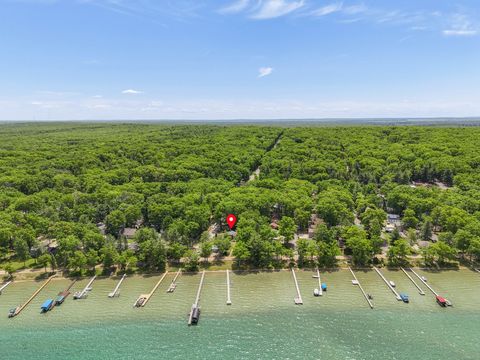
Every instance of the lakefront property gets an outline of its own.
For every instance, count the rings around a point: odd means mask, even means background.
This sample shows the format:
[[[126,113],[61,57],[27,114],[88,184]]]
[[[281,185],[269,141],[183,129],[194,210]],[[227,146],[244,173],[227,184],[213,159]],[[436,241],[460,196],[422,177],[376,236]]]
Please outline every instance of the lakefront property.
[[[108,323],[124,316],[143,328],[158,320],[209,329],[213,321],[257,314],[311,314],[348,309],[380,321],[386,310],[419,314],[433,310],[432,325],[443,319],[445,311],[462,314],[477,310],[480,249],[477,167],[480,128],[448,127],[395,127],[383,126],[305,127],[136,124],[16,124],[1,128],[2,157],[0,181],[3,207],[0,212],[3,278],[0,310],[5,314],[0,326],[7,328],[23,322],[57,328],[62,318],[73,316],[73,324],[93,319],[93,314],[103,310],[102,320]]]
[[[313,0],[0,0],[0,360],[149,360],[153,359],[246,360],[479,360],[480,324],[480,2],[472,0],[440,1]]]

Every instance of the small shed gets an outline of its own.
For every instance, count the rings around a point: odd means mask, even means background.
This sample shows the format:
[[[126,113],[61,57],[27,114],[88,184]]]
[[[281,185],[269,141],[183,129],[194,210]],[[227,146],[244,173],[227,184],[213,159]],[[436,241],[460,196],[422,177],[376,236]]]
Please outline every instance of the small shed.
[[[396,226],[400,226],[401,224],[401,220],[400,215],[394,214],[387,214],[387,221],[388,223]]]
[[[96,224],[97,228],[102,235],[106,235],[106,225],[104,223],[100,222]]]
[[[125,238],[130,239],[134,238],[135,235],[137,230],[136,228],[124,228],[122,232],[122,236],[127,237]]]

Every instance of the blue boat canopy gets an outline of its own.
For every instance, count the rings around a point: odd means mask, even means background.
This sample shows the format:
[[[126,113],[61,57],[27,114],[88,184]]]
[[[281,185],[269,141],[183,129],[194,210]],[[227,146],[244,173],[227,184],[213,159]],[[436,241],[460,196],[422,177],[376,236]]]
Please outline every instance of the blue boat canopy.
[[[53,300],[51,299],[46,300],[41,306],[41,309],[49,309],[51,306],[53,302]]]
[[[327,288],[327,284],[325,283],[323,283],[321,284],[322,290],[326,290]]]

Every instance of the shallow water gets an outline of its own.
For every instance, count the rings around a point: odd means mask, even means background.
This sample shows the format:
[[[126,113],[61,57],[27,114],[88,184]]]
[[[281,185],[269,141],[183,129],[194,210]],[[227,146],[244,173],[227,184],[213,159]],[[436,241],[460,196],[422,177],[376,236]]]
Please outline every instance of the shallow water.
[[[200,275],[181,275],[177,281],[178,287],[172,295],[165,292],[175,274],[169,274],[145,308],[137,309],[132,307],[138,295],[149,292],[160,276],[144,277],[129,277],[122,283],[120,298],[110,299],[106,296],[115,287],[116,279],[97,279],[87,299],[75,300],[70,296],[62,305],[45,314],[40,314],[40,305],[68,286],[69,280],[54,279],[22,313],[12,320],[7,318],[8,309],[26,300],[41,283],[31,281],[14,283],[8,287],[0,297],[0,359],[182,359],[186,358],[213,359],[478,359],[480,331],[480,274],[468,270],[433,272],[418,271],[438,293],[452,301],[454,308],[440,308],[435,302],[433,294],[423,286],[426,296],[421,296],[408,278],[400,271],[381,270],[384,275],[396,283],[398,291],[408,293],[411,301],[408,305],[398,301],[375,271],[355,272],[367,293],[373,294],[375,309],[370,309],[358,287],[352,285],[350,271],[342,270],[322,274],[322,282],[328,283],[328,291],[323,297],[313,297],[313,289],[319,285],[310,271],[298,271],[297,275],[304,305],[296,307],[293,303],[296,292],[291,272],[284,272],[231,274],[232,306],[226,306],[226,277],[224,273],[207,273],[201,296],[202,313],[199,326],[187,327],[187,316],[195,296]],[[76,282],[72,292],[80,289],[87,283],[88,279]]]

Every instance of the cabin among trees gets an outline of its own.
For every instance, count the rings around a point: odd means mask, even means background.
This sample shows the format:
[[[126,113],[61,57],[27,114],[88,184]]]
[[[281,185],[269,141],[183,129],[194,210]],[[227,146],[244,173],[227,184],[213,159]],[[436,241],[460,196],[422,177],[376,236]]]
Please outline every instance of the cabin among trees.
[[[267,126],[176,126],[137,124],[44,124],[32,125],[17,124],[1,127],[0,140],[0,267],[46,255],[54,266],[85,271],[97,265],[106,269],[127,267],[144,271],[164,269],[167,263],[197,267],[201,248],[206,254],[214,248],[223,256],[232,256],[238,266],[261,267],[285,266],[293,261],[303,265],[334,266],[342,247],[349,260],[358,265],[379,261],[392,249],[392,259],[405,259],[413,250],[425,256],[429,264],[459,260],[478,261],[480,257],[480,183],[479,168],[480,128],[418,127],[301,127],[283,128]],[[228,213],[235,213],[238,221],[230,237],[224,219]],[[45,247],[42,239],[55,239],[55,247]],[[415,247],[420,240],[428,244],[425,251]],[[217,229],[213,237],[209,230],[213,225]],[[254,171],[256,176],[248,181]]]

